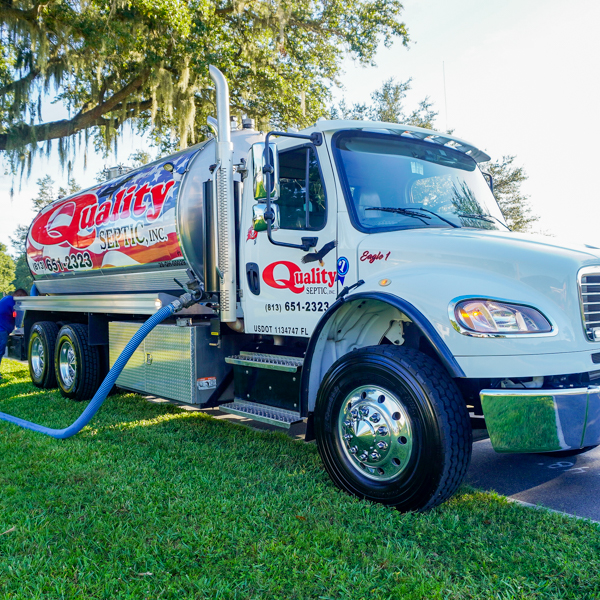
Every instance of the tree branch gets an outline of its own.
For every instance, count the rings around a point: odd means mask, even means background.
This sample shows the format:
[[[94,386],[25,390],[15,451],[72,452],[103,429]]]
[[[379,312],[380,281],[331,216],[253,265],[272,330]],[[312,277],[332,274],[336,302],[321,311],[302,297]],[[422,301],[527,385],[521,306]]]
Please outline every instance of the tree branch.
[[[7,84],[4,87],[0,88],[0,97],[5,95],[15,90],[21,85],[29,83],[41,74],[41,71],[38,69],[33,69],[26,75],[20,79]]]
[[[113,120],[101,119],[104,115],[116,109],[131,94],[138,90],[147,81],[151,69],[145,69],[137,77],[107,100],[86,111],[81,111],[71,119],[66,119],[38,125],[19,124],[7,133],[0,134],[0,151],[10,149],[11,145],[11,139],[18,138],[25,140],[45,141],[70,136],[80,131],[90,127],[117,123],[119,127],[125,119],[117,118]],[[151,106],[151,99],[138,103],[132,103],[128,105],[137,107],[127,118],[135,115],[136,111],[145,110]]]

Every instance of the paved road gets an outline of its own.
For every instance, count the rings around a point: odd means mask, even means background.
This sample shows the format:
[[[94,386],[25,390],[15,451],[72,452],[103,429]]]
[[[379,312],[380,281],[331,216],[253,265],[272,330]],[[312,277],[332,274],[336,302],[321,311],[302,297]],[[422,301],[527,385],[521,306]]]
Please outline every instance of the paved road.
[[[488,439],[474,443],[471,464],[467,475],[466,482],[479,488],[495,491],[511,498],[537,505],[600,521],[600,446],[578,456],[566,457],[557,457],[540,454],[499,454],[494,451]]]

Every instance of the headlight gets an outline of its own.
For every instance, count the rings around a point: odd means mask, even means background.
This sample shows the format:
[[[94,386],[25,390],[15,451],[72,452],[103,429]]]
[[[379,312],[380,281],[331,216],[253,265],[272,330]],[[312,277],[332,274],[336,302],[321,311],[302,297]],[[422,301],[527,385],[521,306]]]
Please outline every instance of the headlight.
[[[479,334],[501,335],[506,334],[515,334],[550,333],[553,329],[551,324],[543,314],[532,307],[486,299],[470,299],[461,301],[454,305],[453,311],[456,322],[459,326],[454,328],[463,333],[473,332]],[[467,331],[461,331],[462,327]]]

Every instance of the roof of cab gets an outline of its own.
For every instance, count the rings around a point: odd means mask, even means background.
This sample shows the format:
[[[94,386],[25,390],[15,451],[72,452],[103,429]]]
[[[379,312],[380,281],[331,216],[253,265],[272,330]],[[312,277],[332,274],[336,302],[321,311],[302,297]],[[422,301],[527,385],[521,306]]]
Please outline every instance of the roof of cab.
[[[307,130],[327,132],[346,129],[358,129],[392,134],[425,141],[439,145],[446,146],[465,153],[479,163],[491,160],[489,155],[466,141],[451,135],[429,129],[404,124],[368,121],[346,120],[329,120],[321,119],[313,126]]]

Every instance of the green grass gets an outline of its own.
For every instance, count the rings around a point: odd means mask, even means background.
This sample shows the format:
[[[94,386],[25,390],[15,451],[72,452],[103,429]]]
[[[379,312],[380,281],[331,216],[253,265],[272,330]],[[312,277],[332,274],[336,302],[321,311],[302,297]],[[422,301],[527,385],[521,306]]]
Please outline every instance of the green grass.
[[[314,445],[294,441],[282,434],[263,433],[163,404],[150,404],[134,394],[111,396],[91,425],[75,438],[59,441],[0,422],[0,533],[15,528],[0,537],[0,598],[48,599],[63,598],[147,599],[165,598],[314,599],[561,598],[586,599],[600,597],[600,529],[594,524],[512,504],[498,496],[466,488],[441,507],[426,514],[404,514],[348,496],[335,488],[324,472]],[[64,427],[76,418],[84,406],[64,399],[57,392],[45,393],[32,386],[24,365],[3,360],[0,410],[53,427]]]

